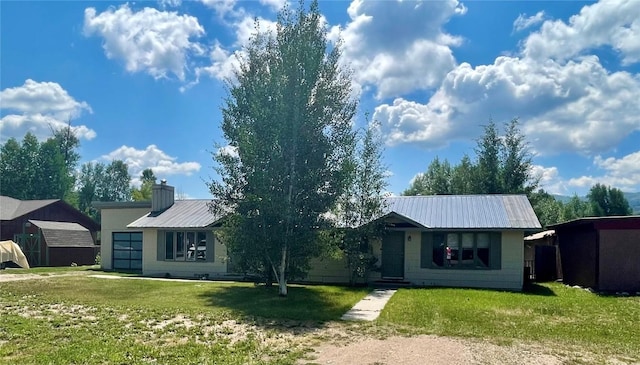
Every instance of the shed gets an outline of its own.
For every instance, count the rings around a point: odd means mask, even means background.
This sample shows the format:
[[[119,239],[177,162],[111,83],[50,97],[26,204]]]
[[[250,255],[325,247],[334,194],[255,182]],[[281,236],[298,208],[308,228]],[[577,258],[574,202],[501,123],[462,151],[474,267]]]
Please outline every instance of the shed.
[[[91,238],[91,245],[95,244],[100,225],[92,219],[64,201],[57,199],[35,200],[20,200],[6,196],[0,196],[0,240],[12,240],[17,243],[28,258],[31,266],[57,265],[55,261],[48,261],[46,255],[46,246],[42,246],[39,228],[29,229],[33,222],[50,222],[54,224],[63,222],[76,224],[84,228],[89,234]],[[72,262],[79,264],[88,260],[85,256],[71,258],[68,264]],[[82,252],[90,250],[72,250],[71,254]],[[60,225],[55,225],[63,230],[68,231],[71,226],[62,229]],[[94,264],[95,256],[94,254],[89,264]]]
[[[29,220],[24,231],[31,237],[36,237],[30,241],[31,246],[24,250],[30,263],[38,263],[43,266],[68,266],[74,263],[78,265],[91,265],[95,263],[95,258],[98,251],[98,246],[94,245],[93,239],[89,230],[77,223],[65,222],[58,222],[34,220]]]
[[[582,218],[550,226],[556,231],[562,264],[563,280],[566,284],[588,287],[601,291],[621,291],[636,292],[640,291],[640,216],[618,216],[614,217],[594,217]]]
[[[553,281],[562,278],[562,274],[559,251],[557,247],[557,237],[554,230],[547,230],[524,237],[524,249],[525,271],[529,271],[528,273],[529,279],[539,282]]]

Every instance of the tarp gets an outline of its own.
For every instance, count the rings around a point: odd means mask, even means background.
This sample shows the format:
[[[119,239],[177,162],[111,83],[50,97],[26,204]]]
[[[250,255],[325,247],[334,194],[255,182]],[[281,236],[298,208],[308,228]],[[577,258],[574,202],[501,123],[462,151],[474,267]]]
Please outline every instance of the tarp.
[[[8,262],[12,262],[18,265],[23,268],[29,268],[28,262],[24,254],[20,248],[15,242],[10,240],[6,241],[0,241],[0,263]]]

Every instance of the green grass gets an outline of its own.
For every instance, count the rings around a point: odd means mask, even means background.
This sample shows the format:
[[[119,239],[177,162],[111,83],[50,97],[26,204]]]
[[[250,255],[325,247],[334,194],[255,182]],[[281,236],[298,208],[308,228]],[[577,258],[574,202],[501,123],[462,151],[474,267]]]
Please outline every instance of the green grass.
[[[297,340],[295,334],[322,327],[326,321],[336,320],[367,293],[367,288],[354,289],[324,286],[291,286],[288,299],[277,297],[277,289],[243,283],[228,283],[204,281],[178,282],[121,279],[117,280],[91,278],[84,275],[53,276],[43,279],[0,283],[0,363],[53,364],[141,364],[151,362],[166,364],[290,364],[303,355],[307,345]]]
[[[330,325],[367,293],[369,288],[291,285],[288,298],[277,297],[277,289],[245,283],[194,281],[189,282],[90,278],[91,270],[77,268],[51,270],[39,269],[42,279],[0,283],[0,363],[43,364],[143,364],[151,362],[159,364],[291,364],[304,355],[311,343],[327,340],[332,332],[315,331]],[[348,324],[350,334],[364,333],[384,338],[394,334],[430,334],[473,338],[505,345],[521,343],[539,345],[576,362],[603,362],[612,358],[627,362],[638,362],[640,358],[640,297],[624,297],[603,296],[553,283],[533,286],[529,291],[518,293],[487,290],[438,288],[398,290],[375,323]],[[582,352],[596,355],[591,360],[572,355]]]
[[[531,286],[530,290],[520,293],[485,290],[437,288],[429,289],[400,289],[387,305],[378,320],[380,324],[393,325],[406,332],[489,339],[497,343],[533,342],[551,346],[561,350],[585,350],[596,354],[626,356],[638,361],[640,357],[640,297],[624,297],[602,296],[579,289],[570,288],[556,283]]]

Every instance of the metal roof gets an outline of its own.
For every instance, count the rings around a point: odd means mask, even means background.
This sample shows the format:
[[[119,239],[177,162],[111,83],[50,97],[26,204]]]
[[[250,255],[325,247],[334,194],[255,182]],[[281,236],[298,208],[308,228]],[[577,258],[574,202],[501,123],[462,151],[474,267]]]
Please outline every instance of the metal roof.
[[[41,231],[46,243],[50,247],[94,247],[93,239],[88,229],[82,226],[77,223],[30,220],[28,221],[42,230]]]
[[[59,201],[59,199],[35,200],[20,200],[6,196],[0,196],[0,220],[11,220],[41,208]]]
[[[386,198],[386,217],[394,214],[398,215],[425,228],[436,229],[542,229],[539,221],[529,201],[525,195],[436,195],[432,196],[407,196]]]
[[[210,212],[209,207],[210,200],[176,200],[173,205],[165,210],[158,213],[149,213],[126,226],[129,228],[202,228],[211,226],[221,219]]]

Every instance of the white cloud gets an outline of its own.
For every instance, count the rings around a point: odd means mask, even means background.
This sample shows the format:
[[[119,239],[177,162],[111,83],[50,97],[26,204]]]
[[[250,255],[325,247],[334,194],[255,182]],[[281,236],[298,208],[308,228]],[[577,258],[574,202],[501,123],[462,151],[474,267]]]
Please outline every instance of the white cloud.
[[[189,176],[200,170],[201,166],[198,162],[177,162],[177,157],[170,156],[156,146],[152,144],[141,150],[124,145],[113,151],[100,157],[103,161],[123,160],[128,166],[134,185],[139,183],[139,177],[144,169],[151,168],[156,176],[160,179],[172,175],[185,175]]]
[[[610,150],[630,134],[640,129],[640,75],[622,71],[614,72],[607,70],[596,56],[579,54],[568,60],[532,57],[528,51],[529,42],[525,42],[522,54],[514,57],[501,56],[496,58],[493,64],[475,66],[463,63],[450,71],[428,101],[424,104],[399,98],[392,105],[382,104],[375,109],[374,119],[379,120],[390,144],[405,143],[418,143],[430,148],[439,147],[454,139],[466,139],[476,137],[481,133],[480,125],[486,123],[490,116],[499,123],[519,116],[523,131],[537,154],[552,154],[564,151],[593,155]],[[538,37],[554,21],[545,21],[540,33],[534,33],[527,40]],[[625,41],[638,43],[639,37],[628,37]],[[621,14],[616,19],[625,24],[626,15]],[[574,24],[583,24],[586,20],[578,21],[574,16]],[[581,13],[591,14],[587,6]],[[581,27],[571,30],[576,33]]]
[[[343,29],[332,28],[329,39],[335,39],[338,33],[344,40],[343,54],[345,64],[354,70],[355,81],[364,87],[370,85],[376,88],[377,97],[381,98],[408,93],[417,89],[427,89],[437,86],[448,71],[454,67],[456,63],[450,47],[459,45],[462,40],[444,32],[442,28],[453,16],[466,13],[466,8],[456,0],[440,1],[372,1],[354,0],[347,9],[351,20]]]
[[[83,101],[77,101],[64,89],[56,82],[38,82],[28,78],[22,86],[4,89],[0,93],[0,102],[2,110],[7,113],[0,120],[0,134],[3,139],[10,137],[21,137],[29,130],[41,140],[51,136],[51,128],[56,129],[64,127],[71,121],[78,118],[84,113],[93,113],[90,105]],[[78,138],[89,140],[96,136],[95,131],[84,125],[75,125],[71,124]]]
[[[541,60],[551,58],[562,60],[567,60],[588,50],[603,46],[608,46],[620,53],[624,64],[630,64],[640,61],[640,7],[637,0],[604,0],[597,3],[583,7],[579,14],[572,16],[569,20],[568,24],[560,20],[544,22],[539,32],[534,33],[525,41],[523,53],[528,57]]]
[[[593,163],[602,173],[599,175],[586,175],[569,179],[567,185],[580,188],[589,188],[597,183],[615,187],[624,191],[636,191],[640,190],[640,150],[619,158],[610,157],[604,158],[598,155],[594,159]]]
[[[96,34],[104,38],[103,47],[108,58],[123,61],[128,72],[144,71],[156,78],[163,78],[168,77],[168,73],[173,73],[179,80],[184,80],[187,60],[192,55],[198,56],[205,53],[204,48],[196,42],[192,42],[190,38],[204,36],[204,30],[195,17],[148,8],[135,12],[126,4],[116,9],[112,8],[97,15],[95,8],[85,8],[84,29],[85,35],[90,36]]]
[[[448,135],[450,134],[451,126],[447,118],[446,110],[441,109],[440,113],[434,112],[430,106],[399,98],[394,101],[392,105],[384,104],[375,108],[373,119],[382,122],[381,126],[385,135],[386,143],[391,146],[402,143],[420,143],[430,148],[435,148],[444,146],[448,141]],[[446,108],[445,104],[442,108]]]
[[[256,18],[247,15],[242,18],[236,20],[231,23],[231,27],[235,28],[236,39],[231,47],[225,48],[217,40],[209,52],[210,65],[195,68],[196,80],[188,86],[192,86],[198,83],[200,78],[204,75],[220,80],[226,80],[233,79],[235,71],[238,69],[241,59],[247,54],[242,48],[248,44],[251,38],[256,32]],[[273,21],[262,18],[257,18],[258,22],[258,31],[261,33],[272,32],[275,34],[277,23]]]
[[[214,10],[221,18],[228,16],[239,16],[245,11],[242,9],[235,9],[237,1],[235,0],[200,0],[205,6],[209,8]]]
[[[171,7],[178,7],[182,4],[182,0],[158,0],[159,5],[164,9],[164,8]]]
[[[284,6],[288,4],[288,0],[259,0],[259,2],[263,5],[267,6],[272,9],[272,10],[277,11],[281,10]]]
[[[228,145],[218,148],[217,153],[220,155],[225,155],[233,157],[239,157],[238,150],[238,148],[234,146]]]
[[[539,187],[543,189],[547,192],[552,194],[556,194],[563,195],[568,193],[567,185],[565,181],[563,180],[559,174],[559,171],[557,167],[545,167],[541,165],[533,165],[531,169],[531,176],[535,178],[539,178]]]
[[[516,20],[514,21],[513,26],[515,31],[520,31],[531,27],[540,23],[544,20],[545,16],[544,11],[541,11],[532,16],[528,17],[527,18],[526,14],[520,14]]]

